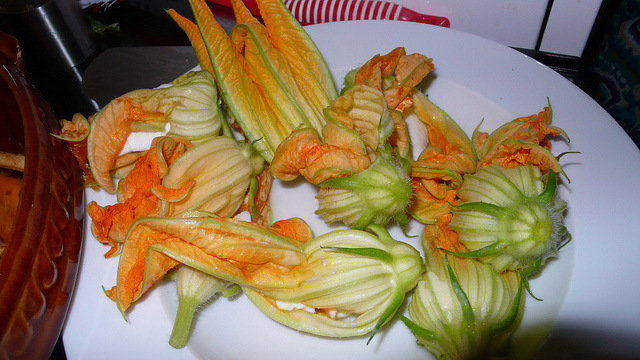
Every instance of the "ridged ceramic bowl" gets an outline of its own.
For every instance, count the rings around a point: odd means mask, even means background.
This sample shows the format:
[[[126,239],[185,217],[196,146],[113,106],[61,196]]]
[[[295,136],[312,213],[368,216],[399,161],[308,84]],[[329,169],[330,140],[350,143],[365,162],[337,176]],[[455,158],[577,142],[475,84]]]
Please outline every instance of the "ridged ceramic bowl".
[[[22,65],[19,46],[14,38],[0,31],[0,147],[0,151],[10,154],[24,154],[24,172],[0,170],[22,180],[15,217],[2,217],[0,221],[12,221],[9,239],[2,239],[5,244],[0,260],[0,359],[48,359],[59,336],[70,301],[78,270],[82,238],[83,208],[81,173],[71,153],[62,142],[49,134],[59,131],[57,120],[46,103],[30,83]]]

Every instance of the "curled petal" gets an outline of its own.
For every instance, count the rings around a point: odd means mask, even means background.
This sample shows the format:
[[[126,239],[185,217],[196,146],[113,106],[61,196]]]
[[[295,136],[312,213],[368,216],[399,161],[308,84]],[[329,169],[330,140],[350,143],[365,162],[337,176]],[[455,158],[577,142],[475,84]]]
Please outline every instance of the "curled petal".
[[[121,180],[118,187],[118,203],[104,207],[99,206],[94,201],[87,206],[87,211],[92,220],[92,232],[99,241],[112,247],[104,256],[109,257],[116,254],[132,223],[138,218],[158,213],[159,204],[158,195],[161,194],[178,198],[184,197],[190,188],[191,184],[178,189],[168,189],[159,184],[166,171],[167,163],[170,163],[186,151],[186,144],[180,140],[176,140],[168,136],[154,139],[149,151],[137,161],[134,168],[125,179]]]
[[[542,146],[532,143],[516,139],[508,139],[504,141],[490,154],[481,159],[478,164],[478,168],[485,168],[493,164],[498,164],[505,167],[511,167],[532,164],[538,167],[543,171],[553,171],[565,175],[564,171],[559,163],[557,158],[548,150]]]
[[[557,127],[551,126],[551,107],[545,107],[544,110],[536,114],[529,116],[517,118],[499,127],[490,134],[486,136],[482,149],[478,149],[480,154],[484,156],[490,153],[506,139],[519,139],[528,142],[539,143],[548,135],[554,136],[561,135],[566,136],[565,132]]]
[[[547,136],[556,136],[561,135],[568,139],[566,133],[560,128],[551,126],[551,107],[546,107],[540,113],[525,117],[518,118],[503,125],[490,134],[478,132],[474,133],[474,142],[479,146],[478,152],[481,156],[479,163],[479,168],[485,168],[495,163],[504,166],[516,166],[531,163],[540,167],[543,171],[550,170],[564,174],[557,160],[549,150],[551,144]]]
[[[65,120],[61,120],[61,135],[51,134],[65,141],[68,147],[78,163],[83,173],[83,184],[91,186],[95,185],[95,180],[91,171],[87,157],[88,157],[87,146],[87,139],[90,132],[90,122],[80,113],[74,114],[71,121]]]
[[[397,47],[387,54],[383,55],[376,55],[373,57],[359,69],[355,76],[354,84],[363,84],[382,90],[382,78],[393,74],[397,66],[399,60],[405,53],[405,49],[402,47]]]
[[[450,154],[444,154],[440,148],[432,147],[427,147],[420,155],[417,160],[412,162],[411,176],[415,178],[424,179],[438,179],[453,187],[459,187],[462,183],[464,174],[473,173],[476,167],[476,158],[465,153],[457,152]]]
[[[289,181],[297,178],[300,174],[300,170],[306,167],[305,156],[300,155],[313,148],[322,144],[322,142],[317,132],[310,129],[302,129],[294,132],[279,145],[277,150],[271,163],[271,172],[277,178],[284,181]]]
[[[468,154],[469,156],[476,157],[476,150],[472,142],[467,135],[451,117],[430,100],[425,94],[418,92],[413,92],[413,98],[414,104],[413,111],[421,122],[427,127],[428,135],[429,145],[435,147],[440,148],[444,154],[450,154],[458,152]]]
[[[332,145],[322,142],[317,133],[311,129],[301,129],[291,134],[278,148],[271,164],[272,175],[281,180],[292,180],[301,174],[310,182],[316,184],[331,178],[354,174],[366,169],[370,164],[370,159],[364,149],[359,152],[353,151],[354,147],[345,148]]]
[[[182,188],[192,181],[194,185],[190,192],[184,197],[179,199],[171,198],[163,198],[163,215],[168,216],[190,210],[198,210],[207,211],[223,217],[229,217],[236,213],[242,203],[250,184],[254,169],[251,160],[252,155],[250,151],[243,151],[249,145],[238,143],[235,139],[224,136],[216,136],[208,139],[195,146],[170,165],[167,175],[162,179],[162,185],[169,188]]]
[[[80,113],[73,114],[72,121],[64,120],[63,118],[60,122],[61,128],[61,135],[53,134],[51,135],[53,136],[66,141],[75,142],[83,141],[89,135],[90,129],[90,124],[88,120]]]
[[[249,212],[251,217],[251,221],[263,225],[267,225],[272,222],[271,217],[270,198],[273,179],[269,165],[265,165],[262,171],[256,175],[255,179],[249,189],[240,207],[234,216],[242,212]]]
[[[295,239],[303,243],[307,242],[313,238],[313,234],[310,227],[303,219],[297,218],[293,218],[289,219],[281,220],[275,222],[271,227],[276,231],[281,234]]]
[[[105,190],[112,193],[116,190],[111,178],[110,171],[114,167],[118,155],[124,146],[129,135],[132,131],[133,122],[150,122],[155,123],[167,121],[163,115],[157,111],[144,108],[139,102],[128,97],[120,97],[112,101],[95,115],[91,124],[91,131],[87,139],[88,155],[88,161],[97,184]]]
[[[418,221],[425,224],[434,224],[442,217],[450,213],[451,209],[451,204],[456,198],[456,191],[453,189],[447,189],[444,184],[435,180],[426,180],[420,181],[414,178],[412,181],[412,188],[414,196],[409,207],[409,214]],[[436,190],[433,189],[435,186]]]
[[[402,55],[395,70],[395,79],[392,85],[384,90],[384,95],[388,105],[392,108],[396,108],[408,98],[415,86],[419,84],[427,74],[434,70],[434,66],[431,59],[421,54]],[[408,107],[405,104],[403,108]]]
[[[411,151],[411,140],[406,120],[403,113],[399,111],[391,110],[390,109],[389,113],[394,125],[394,130],[388,140],[390,144],[398,149],[398,155],[403,158],[409,158]]]
[[[369,86],[359,84],[348,90],[331,104],[330,108],[324,112],[331,118],[354,130],[361,138],[369,152],[375,152],[382,141],[386,140],[386,136],[381,136],[380,130],[383,126],[385,121],[389,119],[388,111],[382,93],[378,90]]]
[[[135,166],[136,162],[147,152],[145,151],[133,151],[120,155],[116,160],[116,162],[112,171],[112,177],[116,179],[121,179],[125,178],[131,172]]]

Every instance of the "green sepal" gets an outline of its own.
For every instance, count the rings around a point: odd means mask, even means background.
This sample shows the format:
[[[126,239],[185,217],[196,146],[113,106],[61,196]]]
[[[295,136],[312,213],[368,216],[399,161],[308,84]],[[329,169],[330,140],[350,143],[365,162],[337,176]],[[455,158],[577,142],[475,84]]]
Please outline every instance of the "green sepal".
[[[483,212],[495,217],[499,219],[505,215],[506,209],[500,206],[494,204],[482,202],[468,202],[462,204],[452,205],[455,209],[464,210],[474,210]]]
[[[387,263],[391,261],[393,257],[389,253],[383,250],[376,248],[356,248],[334,247],[327,247],[321,246],[322,249],[325,249],[339,251],[350,254],[361,256],[374,258],[382,261]]]
[[[231,286],[227,287],[222,290],[222,295],[224,298],[228,298],[233,296],[241,292],[241,288],[239,285],[235,284],[232,285],[234,286]]]
[[[568,244],[572,240],[572,236],[568,231],[568,230],[565,226],[561,226],[560,229],[561,232],[566,239],[558,248],[558,251]]]
[[[368,345],[371,341],[380,328],[390,319],[396,314],[401,305],[404,300],[405,294],[403,291],[397,291],[394,296],[389,306],[381,315],[377,322],[368,339],[366,344]]]
[[[445,256],[445,262],[450,280],[452,285],[453,290],[456,296],[461,307],[463,313],[463,317],[467,324],[472,324],[475,320],[475,318],[472,307],[467,296],[464,291],[461,287],[456,276],[451,267],[447,256]]]
[[[525,286],[525,281],[521,281],[521,283],[516,294],[509,312],[508,316],[502,321],[498,323],[493,326],[492,331],[496,334],[508,330],[514,323],[518,319],[518,315],[520,310],[520,303],[522,295],[523,289]]]
[[[440,249],[450,255],[468,258],[477,258],[496,255],[500,254],[504,249],[504,245],[499,241],[494,243],[473,251],[463,252],[456,252],[450,251],[446,249]]]
[[[409,329],[417,338],[433,340],[437,340],[439,337],[436,332],[431,331],[420,326],[414,322],[410,319],[399,313],[397,315],[405,324]]]
[[[541,259],[537,259],[537,260],[533,262],[528,266],[524,268],[519,271],[524,286],[527,291],[534,299],[538,301],[543,301],[534,295],[531,290],[530,285],[528,281],[529,276],[539,271],[543,264]]]
[[[538,195],[538,199],[541,203],[546,204],[551,204],[555,196],[557,187],[557,175],[554,171],[550,171],[547,175],[547,182],[545,187],[543,191]]]
[[[261,217],[263,216],[258,212],[258,211],[255,206],[255,196],[258,190],[258,182],[256,177],[252,176],[250,181],[249,194],[249,203],[251,208],[254,213]]]

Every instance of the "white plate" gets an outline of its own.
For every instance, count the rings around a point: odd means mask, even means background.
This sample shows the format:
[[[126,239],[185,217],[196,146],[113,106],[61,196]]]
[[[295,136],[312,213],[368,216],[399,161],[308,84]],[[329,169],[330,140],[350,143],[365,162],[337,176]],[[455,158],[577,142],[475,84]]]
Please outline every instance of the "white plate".
[[[550,69],[511,49],[484,39],[449,29],[407,22],[359,21],[316,25],[306,28],[325,56],[339,87],[344,73],[378,54],[386,53],[398,46],[404,46],[408,53],[418,52],[433,58],[436,69],[426,90],[431,99],[451,115],[469,135],[483,118],[482,130],[490,132],[503,122],[540,112],[550,99],[553,112],[553,124],[566,129],[572,142],[554,141],[552,150],[556,154],[569,150],[582,152],[565,156],[561,161],[572,182],[561,186],[561,196],[570,201],[567,224],[575,239],[562,250],[559,259],[551,262],[531,284],[534,292],[543,302],[527,297],[525,319],[515,338],[519,354],[529,354],[543,342],[557,317],[556,328],[542,351],[547,356],[560,348],[578,354],[639,355],[640,347],[633,341],[640,333],[640,309],[635,302],[640,294],[636,286],[640,270],[640,222],[637,218],[640,193],[637,188],[640,177],[640,152],[616,122],[598,105],[571,83]],[[177,305],[174,286],[168,283],[155,287],[128,311],[128,322],[124,321],[114,304],[103,294],[102,287],[109,288],[115,283],[117,259],[105,260],[102,256],[107,249],[87,233],[79,278],[63,335],[68,359],[107,359],[132,358],[177,359],[244,359],[262,358],[299,359],[429,359],[426,351],[416,345],[415,338],[399,320],[389,323],[367,347],[365,338],[335,340],[296,332],[269,319],[254,308],[246,298],[220,299],[204,308],[197,317],[187,349],[172,349],[167,343]],[[292,184],[276,184],[272,198],[276,219],[300,215],[309,222],[317,235],[330,229],[313,213],[316,206],[313,187],[300,181]],[[86,197],[103,205],[115,202],[112,196],[89,190]],[[406,239],[395,227],[391,234],[418,247],[418,238]],[[414,223],[408,233],[420,234],[420,226]]]

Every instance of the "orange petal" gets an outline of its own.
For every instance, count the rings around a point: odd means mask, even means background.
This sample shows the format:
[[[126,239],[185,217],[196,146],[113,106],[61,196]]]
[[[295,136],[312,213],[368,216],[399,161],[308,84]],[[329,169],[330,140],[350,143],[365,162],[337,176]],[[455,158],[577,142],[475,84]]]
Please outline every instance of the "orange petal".
[[[409,208],[409,212],[413,218],[422,223],[427,224],[435,224],[439,218],[450,213],[451,204],[456,198],[456,191],[452,189],[448,189],[441,183],[434,180],[425,180],[421,181],[413,178],[412,183],[412,189],[414,194],[414,198]],[[430,185],[429,188],[424,185]]]
[[[309,129],[302,129],[294,132],[281,143],[277,149],[270,167],[272,174],[277,178],[281,180],[288,181],[293,180],[300,175],[300,170],[306,167],[306,160],[302,153],[308,151],[307,149],[320,145],[322,143],[318,134],[315,130]]]
[[[395,80],[391,87],[384,91],[385,99],[390,108],[396,108],[408,100],[408,97],[416,85],[420,83],[427,74],[434,70],[432,59],[420,54],[403,55],[399,60],[395,72]],[[405,104],[401,107],[405,108],[409,105]]]
[[[207,49],[198,28],[196,24],[187,18],[182,16],[173,9],[169,9],[167,12],[186,34],[189,39],[198,59],[202,69],[207,71],[213,74],[213,70]]]
[[[88,160],[94,177],[98,185],[108,192],[114,193],[116,189],[111,178],[110,172],[115,166],[118,155],[124,146],[131,131],[133,121],[146,122],[161,122],[166,120],[163,114],[153,110],[148,110],[141,106],[139,102],[126,97],[121,97],[110,101],[93,119],[87,145],[88,153]]]
[[[496,163],[506,167],[511,167],[524,165],[529,163],[539,167],[543,171],[553,170],[558,173],[564,173],[556,157],[544,147],[533,143],[529,143],[515,139],[507,139],[491,154],[486,156],[479,161],[478,168],[484,168]]]
[[[354,82],[356,84],[364,84],[382,90],[382,77],[393,74],[399,60],[405,53],[405,49],[402,47],[397,47],[387,54],[385,55],[376,55],[361,67],[356,74]]]
[[[397,148],[399,153],[401,157],[406,158],[410,155],[411,145],[411,141],[408,127],[405,119],[401,111],[395,111],[391,110],[390,115],[394,123],[394,131],[388,140],[389,143]]]
[[[165,168],[186,150],[186,144],[181,140],[177,141],[170,137],[155,138],[151,147],[136,163],[133,169],[126,178],[121,181],[118,188],[118,203],[104,207],[101,207],[94,203],[89,204],[87,211],[92,220],[92,230],[97,239],[101,242],[109,245],[113,248],[104,256],[111,256],[115,253],[114,248],[119,248],[119,244],[123,241],[131,225],[136,219],[157,213],[159,203],[157,194],[178,197],[183,196],[189,190],[187,186],[179,189],[169,189],[158,185],[165,172]]]
[[[261,173],[256,175],[257,185],[257,189],[254,195],[254,203],[253,209],[250,203],[250,196],[249,189],[246,194],[242,204],[233,217],[238,214],[245,211],[249,212],[251,216],[251,221],[261,225],[266,225],[270,223],[270,198],[273,176],[271,173],[269,165],[265,165]]]
[[[443,249],[454,252],[465,252],[469,250],[459,241],[459,237],[456,231],[450,229],[448,226],[452,218],[452,214],[450,213],[439,218],[437,224],[427,225],[424,231],[424,241],[428,241],[434,245],[425,244],[425,246],[436,246]]]
[[[277,221],[271,226],[274,230],[281,234],[295,239],[301,242],[307,242],[313,238],[313,234],[309,226],[303,219],[295,218]]]
[[[280,145],[271,164],[271,170],[275,177],[282,180],[294,180],[300,173],[311,183],[317,184],[331,178],[351,175],[366,169],[372,163],[366,152],[355,152],[352,147],[347,149],[321,142],[316,132],[311,129],[302,129],[295,132]]]
[[[254,16],[241,0],[230,0],[237,24],[249,23],[252,24],[261,25],[260,21]]]
[[[144,226],[139,226],[134,228],[126,243],[120,258],[118,268],[116,290],[116,297],[119,308],[123,311],[127,309],[133,301],[137,300],[141,295],[164,276],[166,272],[178,264],[178,262],[166,256],[156,258],[150,264],[153,266],[147,269],[147,253],[149,245],[178,239],[168,234],[150,229]]]

